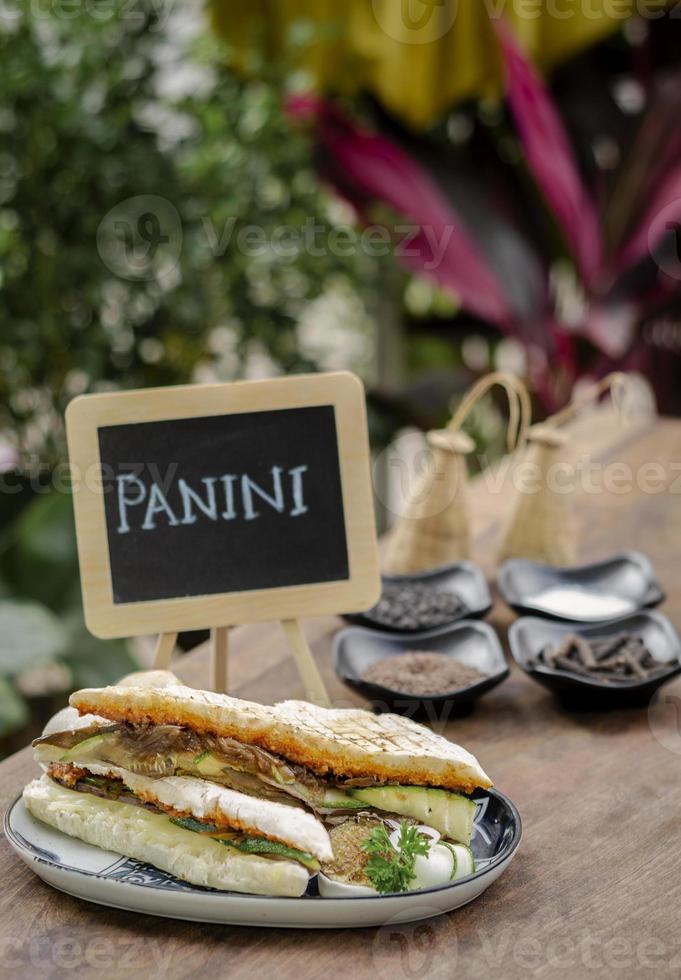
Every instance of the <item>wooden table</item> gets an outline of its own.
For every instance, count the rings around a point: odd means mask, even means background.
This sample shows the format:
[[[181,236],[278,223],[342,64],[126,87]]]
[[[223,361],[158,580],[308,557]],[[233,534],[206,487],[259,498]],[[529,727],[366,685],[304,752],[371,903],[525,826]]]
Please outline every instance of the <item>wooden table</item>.
[[[518,805],[524,821],[524,840],[512,866],[478,901],[450,915],[418,925],[343,932],[229,928],[172,921],[94,906],[50,890],[23,865],[4,841],[0,847],[0,871],[3,888],[0,933],[0,975],[114,977],[221,977],[275,980],[337,977],[366,978],[544,978],[678,976],[681,972],[681,846],[681,681],[666,687],[655,709],[599,714],[570,714],[559,708],[550,695],[514,668],[509,680],[485,697],[471,716],[446,726],[446,734],[473,751],[498,785]],[[604,459],[621,485],[623,464],[638,472],[644,463],[660,463],[666,472],[665,492],[586,495],[578,505],[585,561],[626,547],[641,548],[651,556],[669,596],[663,611],[681,628],[681,583],[678,572],[681,531],[681,423],[662,422]],[[230,667],[232,693],[266,702],[302,694],[278,626],[243,628],[234,634]],[[308,633],[335,704],[357,704],[359,700],[332,677],[329,654],[337,620],[309,622]],[[481,558],[489,568],[492,544],[509,499],[480,488],[475,500]],[[0,763],[0,791],[4,807],[35,772],[29,748]],[[204,650],[182,660],[177,672],[197,687],[208,683],[208,653]],[[498,603],[491,620],[504,631],[511,617]]]

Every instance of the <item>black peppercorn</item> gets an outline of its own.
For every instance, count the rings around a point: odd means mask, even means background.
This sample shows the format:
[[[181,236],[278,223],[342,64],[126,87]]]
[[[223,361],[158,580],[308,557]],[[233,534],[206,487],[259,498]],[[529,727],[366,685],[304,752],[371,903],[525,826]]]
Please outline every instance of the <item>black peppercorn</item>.
[[[375,607],[365,614],[365,618],[369,619],[380,625],[407,631],[425,630],[444,625],[467,614],[468,608],[459,597],[450,592],[439,591],[417,584],[391,584],[384,587],[381,598]]]

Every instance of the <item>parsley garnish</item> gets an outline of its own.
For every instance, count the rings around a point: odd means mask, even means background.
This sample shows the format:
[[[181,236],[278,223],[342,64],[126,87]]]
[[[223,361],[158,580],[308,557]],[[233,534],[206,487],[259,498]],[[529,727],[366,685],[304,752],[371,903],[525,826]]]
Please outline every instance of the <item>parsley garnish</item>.
[[[429,839],[418,832],[418,828],[403,821],[401,825],[397,848],[393,847],[386,828],[383,824],[375,828],[362,844],[362,848],[371,855],[364,870],[366,875],[379,893],[403,892],[408,890],[411,882],[415,877],[414,869],[416,856],[428,854],[430,843]]]

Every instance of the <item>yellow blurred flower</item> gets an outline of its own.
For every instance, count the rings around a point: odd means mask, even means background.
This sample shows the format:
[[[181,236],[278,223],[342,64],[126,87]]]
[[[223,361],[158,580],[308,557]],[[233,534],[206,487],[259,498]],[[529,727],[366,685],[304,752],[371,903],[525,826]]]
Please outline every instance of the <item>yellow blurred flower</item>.
[[[455,103],[473,97],[498,95],[501,89],[501,67],[489,18],[504,15],[513,23],[515,34],[542,71],[620,28],[630,15],[660,16],[669,0],[213,0],[215,27],[232,44],[244,69],[248,66],[248,53],[256,44],[269,57],[290,49],[290,37],[310,35],[315,43],[300,46],[299,65],[310,73],[319,90],[349,93],[363,88],[373,93],[385,107],[414,128],[427,127]]]

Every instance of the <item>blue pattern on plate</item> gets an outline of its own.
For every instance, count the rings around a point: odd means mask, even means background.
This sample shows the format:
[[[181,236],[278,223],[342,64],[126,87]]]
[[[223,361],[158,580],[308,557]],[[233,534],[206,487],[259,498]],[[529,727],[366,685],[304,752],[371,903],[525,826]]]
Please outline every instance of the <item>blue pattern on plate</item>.
[[[115,879],[137,885],[148,886],[164,889],[190,891],[196,890],[197,886],[183,882],[168,873],[147,864],[131,859],[125,859],[102,873],[104,877]]]
[[[11,834],[16,841],[22,845],[28,851],[40,860],[59,864],[61,863],[59,857],[56,853],[40,847],[28,841],[24,836],[14,829],[10,830],[7,818],[11,811],[7,811],[5,826],[4,830],[6,835]]]

